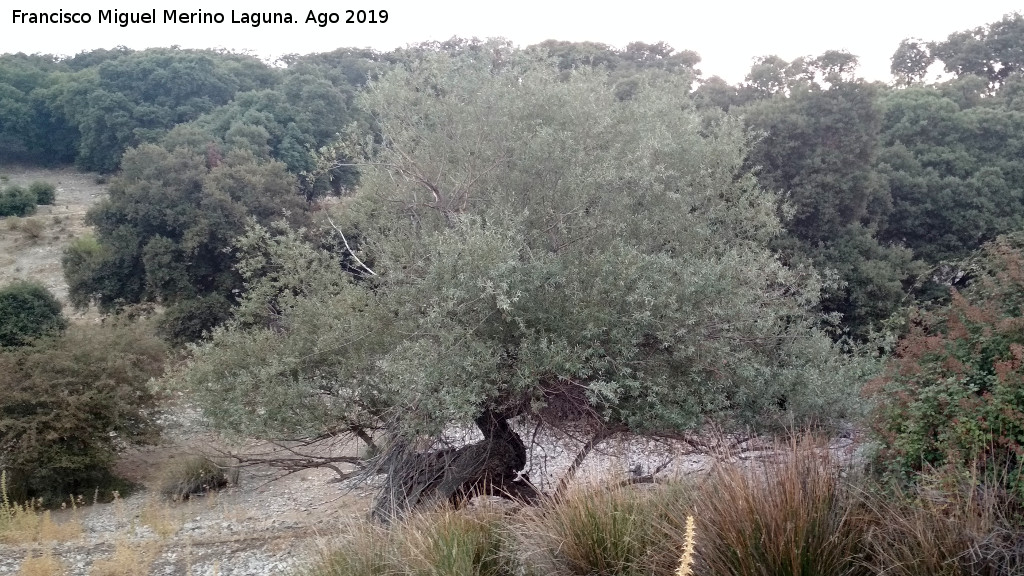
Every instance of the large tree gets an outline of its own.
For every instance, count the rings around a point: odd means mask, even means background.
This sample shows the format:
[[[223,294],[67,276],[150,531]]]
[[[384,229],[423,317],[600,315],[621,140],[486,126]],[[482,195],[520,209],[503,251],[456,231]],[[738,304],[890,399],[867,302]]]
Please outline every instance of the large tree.
[[[131,150],[125,155],[121,174],[111,183],[109,196],[90,209],[86,220],[95,227],[96,238],[79,239],[65,251],[63,265],[72,302],[79,307],[95,302],[105,312],[126,304],[150,301],[172,306],[165,327],[172,342],[195,340],[207,329],[226,318],[235,290],[242,288],[230,248],[234,238],[243,232],[248,219],[266,223],[286,216],[297,223],[305,217],[307,206],[299,194],[295,177],[287,172],[285,164],[254,156],[249,149],[253,143],[239,134],[230,147],[208,139],[207,135],[190,125],[173,130],[160,146],[149,144]]]
[[[585,68],[567,75],[523,55],[483,53],[458,56],[430,55],[392,70],[368,89],[361,105],[373,113],[381,134],[365,143],[369,158],[360,190],[336,209],[328,233],[337,236],[335,252],[302,242],[297,234],[274,234],[255,226],[239,243],[248,292],[235,321],[199,350],[181,376],[220,424],[250,433],[306,435],[358,427],[387,428],[390,448],[381,462],[392,472],[376,509],[385,515],[418,503],[483,488],[517,491],[513,477],[526,461],[523,443],[507,423],[516,416],[561,425],[572,420],[600,434],[616,429],[675,434],[711,419],[732,426],[765,426],[842,417],[851,409],[855,367],[822,331],[813,312],[821,288],[812,270],[786,268],[766,246],[780,231],[775,195],[760,189],[742,167],[746,145],[743,125],[723,118],[705,123],[688,98],[686,80],[643,76],[630,99],[618,99],[604,72]],[[485,437],[477,445],[422,455],[409,450],[414,439],[435,437],[453,424],[476,423]]]

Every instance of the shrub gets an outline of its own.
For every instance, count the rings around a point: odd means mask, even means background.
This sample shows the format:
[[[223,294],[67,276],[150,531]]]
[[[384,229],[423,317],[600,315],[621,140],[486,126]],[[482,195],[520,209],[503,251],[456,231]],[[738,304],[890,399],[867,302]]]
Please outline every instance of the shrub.
[[[109,470],[119,444],[132,441],[140,442],[155,439],[157,431],[155,423],[157,398],[148,381],[161,373],[167,348],[146,323],[129,324],[109,319],[99,326],[70,326],[62,336],[43,339],[32,345],[0,351],[0,437],[0,449],[13,501],[23,501],[28,498],[42,498],[45,505],[60,502],[69,494],[92,493],[100,487],[107,491],[118,483]]]
[[[12,185],[5,188],[0,195],[0,217],[7,216],[26,216],[34,213],[37,202],[35,194],[32,192],[19,186]]]
[[[35,241],[41,239],[45,232],[45,225],[43,221],[38,218],[27,218],[21,224],[20,229],[23,237],[31,241]]]
[[[39,283],[24,281],[17,281],[0,289],[0,347],[14,347],[24,345],[39,337],[61,331],[67,326],[67,321],[62,315],[62,306],[49,290]]]
[[[56,187],[52,183],[40,181],[31,183],[28,189],[33,195],[35,198],[36,204],[43,205],[52,205],[55,200]]]
[[[159,482],[159,490],[162,495],[176,501],[189,499],[192,495],[198,495],[217,490],[231,484],[236,484],[238,480],[238,468],[224,463],[217,462],[205,456],[199,455],[190,455],[175,460],[169,463],[162,471]]]
[[[1019,498],[1024,497],[1024,458],[1024,336],[1024,252],[1017,243],[1021,239],[1003,238],[985,248],[977,280],[962,293],[953,289],[951,303],[936,311],[913,310],[908,334],[900,341],[886,372],[868,386],[867,392],[879,399],[872,426],[881,446],[875,466],[887,478],[901,482],[913,481],[921,471],[931,468],[957,468],[984,483],[994,483],[1010,489]]]
[[[218,294],[213,294],[207,296],[184,300],[169,306],[160,320],[158,328],[160,335],[173,345],[177,346],[201,340],[209,331],[229,318],[231,313],[231,304],[228,299]]]
[[[72,241],[65,250],[61,260],[65,279],[69,286],[69,297],[73,305],[78,308],[85,308],[96,298],[102,294],[108,284],[103,278],[98,279],[94,271],[106,258],[106,254],[94,236],[86,235]]]

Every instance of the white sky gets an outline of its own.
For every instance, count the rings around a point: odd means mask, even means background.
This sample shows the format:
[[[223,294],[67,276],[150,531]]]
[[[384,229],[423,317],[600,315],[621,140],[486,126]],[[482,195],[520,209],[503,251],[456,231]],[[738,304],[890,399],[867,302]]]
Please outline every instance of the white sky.
[[[219,47],[252,51],[263,57],[324,51],[344,46],[367,47],[385,50],[425,40],[444,40],[454,36],[485,38],[503,36],[521,47],[548,39],[578,41],[589,40],[621,47],[631,41],[666,42],[675,48],[695,50],[704,58],[700,67],[706,77],[719,75],[732,83],[742,81],[754,57],[775,53],[787,60],[832,49],[845,49],[861,57],[860,74],[868,79],[889,81],[889,58],[902,38],[944,39],[949,33],[997,21],[1005,14],[1023,9],[1020,0],[974,0],[967,2],[943,2],[915,0],[863,0],[859,2],[711,0],[664,2],[637,0],[609,3],[603,9],[596,3],[529,0],[497,2],[386,0],[373,2],[306,0],[210,0],[203,2],[148,0],[133,3],[89,0],[72,2],[15,0],[0,11],[0,52],[73,54],[85,50],[123,45],[133,48],[178,45],[187,48]],[[302,23],[308,11],[340,13],[356,9],[387,9],[390,18],[386,24],[338,24],[325,27]],[[12,24],[14,9],[31,12],[63,10],[91,12],[92,24]],[[237,13],[259,11],[288,11],[300,22],[292,25],[264,25],[256,28],[243,24],[230,24],[232,9]],[[189,25],[161,24],[162,10],[224,12],[225,24]],[[97,10],[157,11],[158,23],[122,26],[98,23]]]

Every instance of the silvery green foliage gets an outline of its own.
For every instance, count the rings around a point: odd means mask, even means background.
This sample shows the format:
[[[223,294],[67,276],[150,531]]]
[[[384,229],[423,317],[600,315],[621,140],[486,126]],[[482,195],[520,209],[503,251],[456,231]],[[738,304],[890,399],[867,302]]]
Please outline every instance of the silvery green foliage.
[[[582,70],[567,77],[523,54],[502,54],[500,58],[432,56],[395,68],[368,88],[361,105],[373,113],[382,133],[370,144],[361,189],[333,214],[339,228],[359,240],[359,257],[377,273],[355,281],[336,264],[343,254],[320,253],[294,235],[274,236],[255,226],[241,241],[248,292],[238,320],[197,351],[183,378],[203,396],[212,417],[238,429],[305,431],[325,426],[382,421],[411,433],[437,433],[451,422],[468,422],[485,407],[507,414],[537,413],[554,398],[572,399],[610,423],[645,431],[687,429],[709,417],[730,425],[765,425],[842,417],[853,408],[860,365],[845,356],[818,327],[821,319],[809,312],[817,302],[821,284],[813,271],[787,268],[765,246],[780,230],[775,195],[759,189],[741,167],[746,144],[742,125],[728,118],[704,119],[691,107],[685,81],[661,76],[644,77],[629,99],[620,100],[601,71]],[[253,320],[272,307],[275,326]]]

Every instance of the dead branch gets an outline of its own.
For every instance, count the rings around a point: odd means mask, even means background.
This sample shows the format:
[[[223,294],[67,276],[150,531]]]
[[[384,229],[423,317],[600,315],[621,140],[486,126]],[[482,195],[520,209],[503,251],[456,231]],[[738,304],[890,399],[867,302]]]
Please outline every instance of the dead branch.
[[[334,223],[325,210],[325,215],[328,221],[334,230],[338,232],[342,240],[347,251],[357,263],[361,267],[370,274],[377,277],[377,274],[362,262],[350,247],[344,234]]]
[[[586,458],[595,446],[615,433],[618,430],[603,428],[591,437],[582,447],[560,480],[552,496],[557,499],[563,496],[569,484]]]

